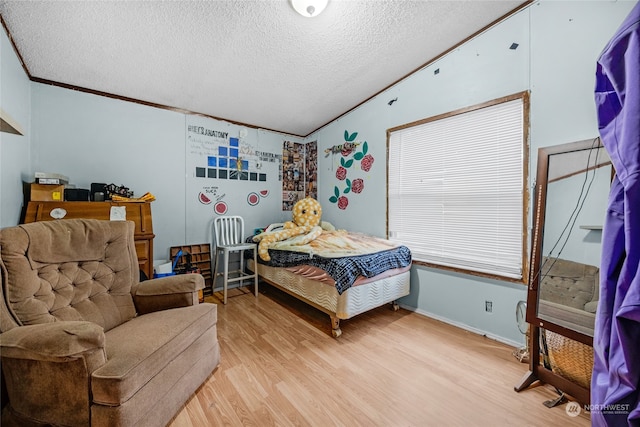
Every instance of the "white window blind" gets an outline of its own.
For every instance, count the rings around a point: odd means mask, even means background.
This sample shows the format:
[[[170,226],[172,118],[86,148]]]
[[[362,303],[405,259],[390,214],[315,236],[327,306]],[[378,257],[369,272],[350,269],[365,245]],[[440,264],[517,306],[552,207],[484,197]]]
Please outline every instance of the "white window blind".
[[[523,248],[524,148],[524,99],[519,98],[389,132],[388,149],[388,230],[390,239],[410,247],[414,260],[448,267],[517,279],[523,278]]]

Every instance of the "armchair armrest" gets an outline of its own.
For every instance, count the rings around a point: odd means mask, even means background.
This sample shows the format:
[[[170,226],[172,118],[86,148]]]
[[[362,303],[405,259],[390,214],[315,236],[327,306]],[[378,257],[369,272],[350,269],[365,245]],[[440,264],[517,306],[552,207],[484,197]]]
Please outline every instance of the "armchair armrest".
[[[63,362],[99,350],[106,361],[106,354],[104,353],[105,337],[102,327],[94,323],[85,321],[61,321],[59,322],[17,327],[0,334],[0,353],[3,358],[28,359],[42,361]]]
[[[106,362],[105,337],[102,327],[94,323],[83,321],[61,321],[51,323],[16,327],[0,335],[0,351],[2,358],[2,370],[6,385],[9,405],[3,413],[3,423],[21,425],[28,420],[44,420],[53,425],[89,425],[90,415],[90,387],[91,373]]]
[[[204,289],[204,279],[202,275],[198,274],[180,274],[182,275],[169,276],[140,282],[132,291],[134,301],[138,314],[142,314],[174,308],[190,306],[198,304],[198,290]]]

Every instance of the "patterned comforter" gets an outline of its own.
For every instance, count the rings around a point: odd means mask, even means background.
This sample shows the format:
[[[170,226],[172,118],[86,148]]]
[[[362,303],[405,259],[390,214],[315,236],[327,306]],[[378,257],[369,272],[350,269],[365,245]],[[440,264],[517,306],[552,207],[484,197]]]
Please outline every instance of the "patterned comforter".
[[[325,231],[317,238],[307,244],[297,244],[301,239],[294,238],[274,243],[270,246],[269,253],[272,261],[266,262],[258,258],[259,263],[277,267],[289,267],[303,264],[310,265],[323,269],[335,280],[337,292],[341,294],[351,286],[359,276],[370,278],[390,269],[406,267],[411,264],[411,251],[405,246],[395,244],[387,240],[359,233],[338,230],[334,231]]]

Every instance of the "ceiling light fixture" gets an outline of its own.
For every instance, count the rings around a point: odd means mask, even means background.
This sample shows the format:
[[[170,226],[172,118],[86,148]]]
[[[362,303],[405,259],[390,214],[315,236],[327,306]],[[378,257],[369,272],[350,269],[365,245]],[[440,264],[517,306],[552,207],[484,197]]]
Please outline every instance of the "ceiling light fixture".
[[[314,17],[319,15],[326,7],[328,3],[328,0],[290,0],[293,8],[301,15],[307,17]]]

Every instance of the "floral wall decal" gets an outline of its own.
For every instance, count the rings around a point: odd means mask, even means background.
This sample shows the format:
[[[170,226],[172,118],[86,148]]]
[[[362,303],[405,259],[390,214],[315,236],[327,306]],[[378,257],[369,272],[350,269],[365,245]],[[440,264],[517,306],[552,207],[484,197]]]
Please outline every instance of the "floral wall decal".
[[[332,203],[336,203],[339,209],[344,210],[349,206],[349,194],[361,194],[365,188],[365,181],[362,177],[356,176],[361,172],[368,173],[372,168],[374,161],[374,157],[368,153],[368,144],[366,141],[362,142],[356,142],[357,132],[350,133],[345,129],[344,136],[345,142],[325,150],[326,155],[340,153],[340,163],[335,172],[335,177],[339,182],[335,185],[333,195],[328,199]],[[350,179],[350,175],[355,178]]]

